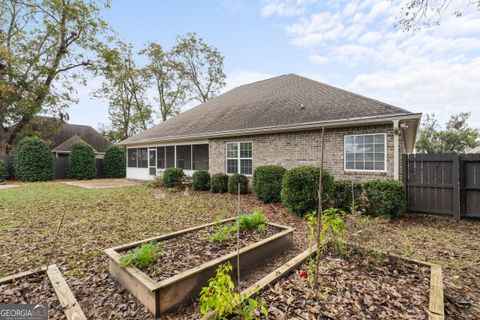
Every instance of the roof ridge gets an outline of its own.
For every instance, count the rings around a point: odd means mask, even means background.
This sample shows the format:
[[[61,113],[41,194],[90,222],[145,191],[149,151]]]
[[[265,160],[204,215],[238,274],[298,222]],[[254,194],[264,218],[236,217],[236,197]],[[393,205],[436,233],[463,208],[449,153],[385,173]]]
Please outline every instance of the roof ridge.
[[[282,77],[292,75],[296,75],[292,73],[288,73],[290,74],[284,74],[272,77],[265,79],[259,80],[245,84],[234,87],[234,89],[242,87],[247,86],[258,83],[271,80]]]

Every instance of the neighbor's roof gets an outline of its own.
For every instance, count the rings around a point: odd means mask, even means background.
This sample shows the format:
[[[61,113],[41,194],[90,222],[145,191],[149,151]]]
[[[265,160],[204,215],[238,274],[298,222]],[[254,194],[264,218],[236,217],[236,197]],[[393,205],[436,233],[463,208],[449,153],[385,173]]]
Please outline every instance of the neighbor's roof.
[[[465,153],[480,153],[480,146],[476,146],[478,147],[471,148],[467,148],[465,151]]]
[[[80,136],[76,135],[54,148],[52,151],[57,152],[70,152],[72,148],[72,145],[76,142],[81,141],[86,143]],[[95,153],[97,153],[97,150],[94,150],[96,149],[92,147]]]
[[[207,138],[213,136],[219,136],[219,133],[262,128],[279,128],[316,122],[325,122],[342,119],[346,120],[356,118],[369,118],[383,116],[412,114],[406,110],[313,80],[293,74],[288,74],[238,87],[202,104],[121,142],[121,144],[174,140],[183,137],[198,137]]]

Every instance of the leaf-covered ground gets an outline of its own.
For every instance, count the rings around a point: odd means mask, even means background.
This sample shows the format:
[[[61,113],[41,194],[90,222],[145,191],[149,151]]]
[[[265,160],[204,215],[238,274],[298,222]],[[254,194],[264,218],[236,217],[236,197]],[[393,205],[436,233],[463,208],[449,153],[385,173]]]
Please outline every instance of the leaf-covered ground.
[[[221,219],[236,216],[236,197],[231,195],[191,192],[188,197],[181,193],[167,193],[141,186],[94,190],[65,185],[60,183],[32,183],[9,189],[0,190],[0,277],[42,266],[49,261],[58,265],[87,316],[92,319],[152,319],[143,307],[127,292],[121,289],[108,275],[106,255],[102,252],[106,248]],[[393,222],[379,222],[374,228],[370,246],[440,264],[444,269],[444,276],[447,311],[450,319],[478,319],[480,298],[480,221],[462,221],[458,223],[443,218],[421,217],[409,217]],[[300,219],[289,214],[279,205],[262,205],[252,195],[242,196],[242,208],[245,213],[257,206],[262,206],[270,221],[290,225],[297,228],[294,238],[296,246],[306,247],[305,223]],[[66,219],[57,242],[53,241],[60,218],[65,211]]]

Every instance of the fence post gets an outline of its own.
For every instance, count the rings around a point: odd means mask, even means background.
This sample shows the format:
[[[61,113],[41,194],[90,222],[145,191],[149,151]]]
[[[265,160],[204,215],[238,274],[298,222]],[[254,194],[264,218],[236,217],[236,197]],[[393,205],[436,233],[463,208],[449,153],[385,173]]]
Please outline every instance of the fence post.
[[[405,197],[406,207],[406,211],[408,212],[409,203],[408,200],[408,155],[406,154],[404,154],[402,158],[402,179],[404,186]]]
[[[460,221],[460,203],[461,199],[460,194],[460,178],[459,174],[460,170],[459,159],[459,155],[455,154],[453,157],[453,163],[452,168],[453,172],[452,176],[453,190],[453,211],[454,219],[458,221],[459,219]]]

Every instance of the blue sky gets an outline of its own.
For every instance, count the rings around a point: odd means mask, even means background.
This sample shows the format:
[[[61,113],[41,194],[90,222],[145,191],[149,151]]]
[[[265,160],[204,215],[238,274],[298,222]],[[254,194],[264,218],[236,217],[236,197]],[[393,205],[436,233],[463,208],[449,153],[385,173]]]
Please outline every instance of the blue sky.
[[[132,43],[138,51],[147,41],[155,41],[169,48],[173,44],[177,35],[193,31],[220,50],[225,55],[225,71],[227,75],[227,90],[239,85],[287,73],[295,73],[390,103],[414,112],[435,113],[443,123],[452,112],[472,111],[471,124],[480,129],[480,12],[471,7],[460,7],[467,13],[459,20],[447,11],[441,26],[410,34],[393,27],[399,12],[390,0],[343,1],[289,0],[242,1],[234,0],[198,0],[194,1],[114,0],[110,9],[104,11],[104,17],[123,39]],[[90,124],[96,128],[99,123],[108,123],[108,102],[91,98],[91,93],[99,84],[101,79],[91,78],[86,87],[78,87],[79,104],[70,107],[70,123]],[[451,6],[451,11],[458,9]]]

